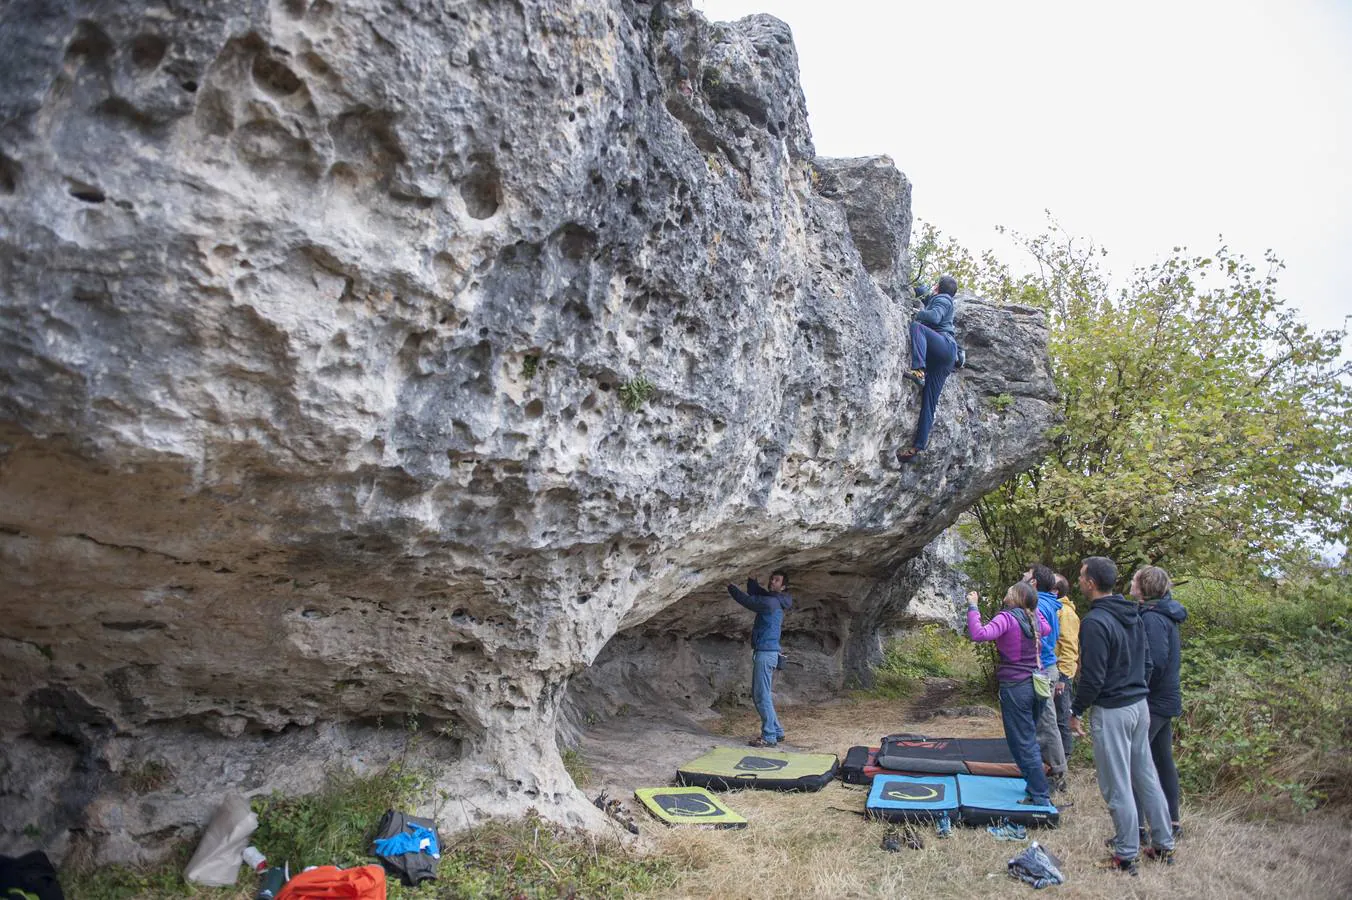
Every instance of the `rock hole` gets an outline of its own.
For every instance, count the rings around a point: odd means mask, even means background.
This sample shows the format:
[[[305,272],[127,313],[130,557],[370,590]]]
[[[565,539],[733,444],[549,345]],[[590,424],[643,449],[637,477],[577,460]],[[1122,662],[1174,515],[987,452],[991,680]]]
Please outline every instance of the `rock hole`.
[[[570,112],[568,116],[569,122],[575,122],[577,117],[575,112]]]
[[[181,86],[184,91],[191,93],[195,93],[198,89],[198,83],[194,80],[189,79],[181,82]]]
[[[168,47],[166,40],[161,36],[151,33],[144,33],[135,38],[130,46],[132,63],[138,68],[147,71],[155,69],[163,59]]]
[[[599,389],[603,392],[608,392],[611,390],[611,386],[609,382],[602,381],[599,385]]]
[[[307,69],[314,74],[321,76],[326,76],[331,72],[331,68],[323,58],[319,54],[312,52],[307,52],[302,59]]]
[[[67,47],[66,54],[67,59],[83,56],[97,62],[106,61],[114,53],[114,45],[105,32],[94,23],[82,20],[78,25],[73,39]]]
[[[592,253],[596,246],[597,238],[593,232],[581,226],[570,224],[561,229],[559,245],[562,255],[571,260],[580,261]]]
[[[6,155],[0,153],[0,194],[10,195],[16,191],[19,179],[19,167],[17,163]]]
[[[255,57],[251,72],[256,83],[266,91],[276,96],[288,96],[297,92],[302,86],[301,80],[286,66],[278,61],[266,56],[259,55]]]
[[[535,399],[525,406],[525,414],[528,419],[538,419],[543,415],[544,409],[544,405],[543,401],[539,399]]]
[[[502,202],[500,175],[492,160],[484,155],[471,156],[471,169],[459,186],[459,190],[469,215],[476,219],[488,219],[496,213]]]
[[[106,197],[103,191],[96,187],[82,182],[68,179],[68,189],[70,196],[87,203],[98,204],[105,202]]]
[[[574,88],[574,92],[575,96],[582,96],[584,92],[584,87],[581,83],[577,83]]]

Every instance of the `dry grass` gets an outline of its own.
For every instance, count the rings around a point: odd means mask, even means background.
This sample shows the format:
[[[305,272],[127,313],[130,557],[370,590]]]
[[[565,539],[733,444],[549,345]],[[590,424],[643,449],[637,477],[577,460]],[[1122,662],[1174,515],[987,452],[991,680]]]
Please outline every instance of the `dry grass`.
[[[894,898],[1001,897],[1032,890],[1007,878],[1004,863],[1022,844],[995,841],[984,829],[958,827],[946,841],[925,831],[925,850],[888,853],[879,848],[883,827],[851,812],[863,809],[866,791],[835,782],[817,794],[742,791],[723,795],[728,805],[751,820],[744,831],[707,831],[646,827],[644,840],[652,852],[677,867],[677,879],[654,896],[744,898],[818,897],[823,898],[884,897]],[[1055,891],[1058,896],[1096,898],[1148,897],[1246,898],[1250,897],[1327,898],[1352,896],[1352,823],[1335,813],[1315,814],[1296,824],[1243,822],[1236,812],[1185,808],[1186,832],[1174,867],[1142,863],[1140,877],[1131,878],[1095,869],[1111,826],[1091,768],[1071,771],[1072,807],[1062,813],[1062,828],[1031,833],[1062,860],[1068,883]],[[791,744],[798,749],[838,752],[887,732],[907,730],[961,736],[987,736],[1000,733],[999,719],[937,719],[919,724],[894,702],[864,700],[817,707],[787,708],[781,715]],[[755,713],[738,711],[718,730],[739,736],[756,732]]]

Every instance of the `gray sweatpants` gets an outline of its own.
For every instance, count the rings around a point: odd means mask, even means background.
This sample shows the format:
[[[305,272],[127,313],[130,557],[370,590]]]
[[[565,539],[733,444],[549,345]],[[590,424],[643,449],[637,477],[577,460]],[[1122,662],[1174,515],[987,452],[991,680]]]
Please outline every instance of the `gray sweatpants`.
[[[1058,726],[1055,693],[1044,705],[1041,713],[1036,722],[1036,737],[1043,760],[1051,769],[1053,778],[1061,778],[1067,771],[1067,761]],[[1053,665],[1041,671],[1050,680],[1054,690],[1060,678],[1057,666]]]
[[[1166,799],[1160,786],[1149,746],[1150,716],[1146,699],[1126,707],[1113,709],[1093,708],[1090,728],[1096,771],[1101,793],[1114,823],[1113,854],[1122,859],[1135,859],[1139,852],[1138,805],[1149,824],[1153,845],[1166,849],[1173,849],[1174,843]]]

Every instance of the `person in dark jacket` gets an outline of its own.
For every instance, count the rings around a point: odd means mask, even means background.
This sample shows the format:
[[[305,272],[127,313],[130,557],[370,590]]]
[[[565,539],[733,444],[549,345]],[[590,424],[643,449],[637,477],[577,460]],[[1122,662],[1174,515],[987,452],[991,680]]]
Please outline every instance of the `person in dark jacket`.
[[[787,593],[788,577],[784,571],[775,571],[770,577],[768,591],[754,579],[749,579],[745,593],[732,583],[727,586],[729,593],[736,602],[756,613],[752,631],[753,659],[752,700],[761,719],[761,734],[748,742],[753,747],[772,747],[784,740],[784,731],[777,717],[773,702],[773,673],[778,668],[781,652],[781,632],[784,615],[792,606],[792,597]]]
[[[917,295],[927,294],[923,308],[916,313],[910,326],[911,368],[904,375],[922,388],[921,410],[912,447],[898,450],[897,456],[900,463],[908,463],[926,449],[940,395],[947,379],[954,369],[958,350],[954,334],[955,297],[958,287],[956,280],[949,274],[939,278],[936,291],[932,295],[924,285],[916,289]]]
[[[1104,556],[1084,559],[1078,583],[1092,605],[1080,624],[1080,678],[1072,705],[1071,731],[1084,736],[1080,716],[1093,707],[1091,725],[1097,780],[1116,832],[1110,843],[1113,854],[1100,865],[1135,876],[1140,845],[1138,807],[1143,811],[1150,830],[1151,846],[1144,849],[1145,856],[1171,864],[1175,847],[1167,805],[1150,753],[1147,695],[1152,665],[1139,605],[1112,591],[1118,578],[1115,564]]]
[[[1172,751],[1172,720],[1182,714],[1180,669],[1181,663],[1181,644],[1179,626],[1187,617],[1186,609],[1170,595],[1171,582],[1167,572],[1159,567],[1149,566],[1136,571],[1129,592],[1142,606],[1142,616],[1153,666],[1149,681],[1147,701],[1150,714],[1149,738],[1151,754],[1168,805],[1173,835],[1177,838],[1181,832],[1179,779]]]

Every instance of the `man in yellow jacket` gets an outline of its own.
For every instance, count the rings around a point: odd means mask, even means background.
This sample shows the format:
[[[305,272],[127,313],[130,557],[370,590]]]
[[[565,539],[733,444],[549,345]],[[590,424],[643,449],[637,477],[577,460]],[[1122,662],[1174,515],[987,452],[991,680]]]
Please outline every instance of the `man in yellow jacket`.
[[[1069,596],[1069,581],[1058,573],[1055,577],[1055,591],[1061,603],[1058,614],[1059,635],[1055,648],[1059,678],[1054,697],[1060,735],[1067,761],[1070,756],[1073,744],[1073,736],[1070,730],[1071,705],[1073,694],[1072,682],[1078,672],[1080,619]]]

